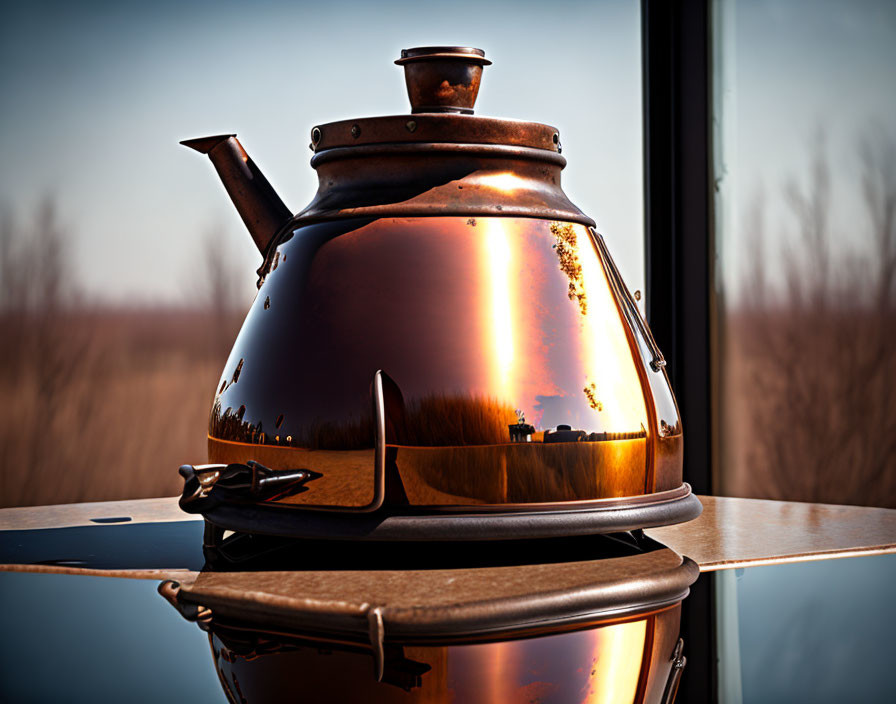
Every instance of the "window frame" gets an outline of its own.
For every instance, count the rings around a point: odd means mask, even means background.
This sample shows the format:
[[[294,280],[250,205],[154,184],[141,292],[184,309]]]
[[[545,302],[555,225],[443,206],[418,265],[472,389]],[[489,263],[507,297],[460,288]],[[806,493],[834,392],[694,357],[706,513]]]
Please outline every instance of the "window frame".
[[[698,494],[713,494],[713,397],[715,385],[713,324],[715,306],[712,279],[714,248],[712,233],[711,54],[711,0],[641,0],[646,304],[647,319],[655,338],[667,361],[667,370],[676,396],[685,433],[684,478]],[[715,630],[715,581],[711,573],[702,575],[683,604],[681,631],[688,663],[678,696],[679,702],[714,702],[718,701]]]

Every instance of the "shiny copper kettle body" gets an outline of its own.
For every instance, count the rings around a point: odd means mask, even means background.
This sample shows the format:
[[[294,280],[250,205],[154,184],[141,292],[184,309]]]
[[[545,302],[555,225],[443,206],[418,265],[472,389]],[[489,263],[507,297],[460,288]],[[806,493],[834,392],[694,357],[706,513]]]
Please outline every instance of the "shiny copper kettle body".
[[[472,110],[486,58],[480,49],[428,46],[401,52],[413,113],[321,124],[310,131],[320,188],[310,205],[293,217],[232,134],[184,142],[209,155],[262,254],[258,292],[218,384],[209,426],[209,466],[182,469],[189,482],[181,505],[217,517],[217,524],[246,529],[263,524],[271,532],[293,532],[295,514],[308,526],[328,511],[361,526],[351,537],[408,538],[481,538],[624,530],[686,520],[698,515],[701,507],[682,480],[682,428],[662,357],[592,220],[571,203],[559,186],[564,163],[557,129],[542,124],[473,116]],[[477,518],[459,529],[458,516]]]

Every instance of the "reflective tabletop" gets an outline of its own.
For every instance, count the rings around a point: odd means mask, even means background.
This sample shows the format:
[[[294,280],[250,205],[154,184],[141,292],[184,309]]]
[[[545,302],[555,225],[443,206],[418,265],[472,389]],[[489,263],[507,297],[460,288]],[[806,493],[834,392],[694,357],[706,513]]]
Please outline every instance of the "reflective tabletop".
[[[502,598],[513,607],[524,593],[548,594],[562,582],[595,600],[601,588],[618,589],[608,574],[627,560],[650,561],[650,569],[683,563],[653,538],[665,537],[676,550],[695,555],[714,592],[719,702],[890,701],[888,636],[896,625],[896,607],[890,597],[896,577],[896,556],[889,553],[894,511],[704,498],[705,517],[683,526],[634,534],[541,541],[515,541],[483,545],[381,546],[235,537],[213,556],[203,549],[203,521],[179,518],[168,500],[129,506],[106,504],[7,510],[0,518],[0,614],[4,635],[0,649],[0,690],[5,701],[276,701],[286,691],[298,701],[519,701],[558,702],[640,701],[654,660],[667,664],[677,637],[678,607],[642,608],[626,616],[580,619],[574,624],[487,637],[390,644],[391,628],[415,623],[387,610],[411,595],[417,607],[449,610]],[[362,629],[337,636],[308,629],[272,627],[269,604],[300,595],[304,604],[291,603],[288,612],[314,616],[312,602],[331,612],[338,596],[346,609],[370,606],[359,602],[373,589],[385,605],[385,642],[378,660],[369,636],[378,632],[366,609]],[[184,620],[198,604],[214,597],[219,620],[211,625]],[[173,579],[185,593],[178,613],[158,591]],[[261,613],[248,630],[240,609]],[[493,575],[524,575],[524,579],[490,583]],[[558,614],[541,605],[542,623]],[[367,576],[353,586],[346,581],[349,574]],[[806,559],[858,554],[854,559]],[[651,685],[661,695],[665,676]],[[781,531],[781,542],[771,545],[775,530]],[[449,584],[462,584],[452,598]]]

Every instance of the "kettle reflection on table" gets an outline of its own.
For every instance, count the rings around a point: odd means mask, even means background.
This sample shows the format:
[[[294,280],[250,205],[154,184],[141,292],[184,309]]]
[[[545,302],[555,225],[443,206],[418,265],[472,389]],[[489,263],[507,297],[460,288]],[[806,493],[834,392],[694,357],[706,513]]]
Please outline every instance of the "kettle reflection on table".
[[[206,550],[207,566],[193,583],[163,582],[158,591],[186,617],[208,632],[214,664],[226,695],[233,702],[277,702],[286,698],[312,702],[454,702],[671,703],[685,662],[678,634],[681,604],[698,572],[694,562],[637,533],[555,540],[442,545],[440,549],[410,549],[408,545],[338,543],[235,534]]]

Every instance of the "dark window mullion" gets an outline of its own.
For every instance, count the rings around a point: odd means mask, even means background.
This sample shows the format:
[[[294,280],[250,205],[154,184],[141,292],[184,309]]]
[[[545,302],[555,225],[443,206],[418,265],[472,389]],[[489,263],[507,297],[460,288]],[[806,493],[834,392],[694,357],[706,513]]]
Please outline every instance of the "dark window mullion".
[[[684,478],[699,493],[712,494],[711,351],[711,273],[712,242],[710,228],[710,109],[709,15],[708,0],[642,0],[642,62],[644,126],[645,232],[647,318],[655,338],[667,361],[667,369],[680,409],[685,439]],[[714,593],[712,575],[702,575],[683,604],[682,631],[688,660],[677,701],[690,703],[717,702]]]

